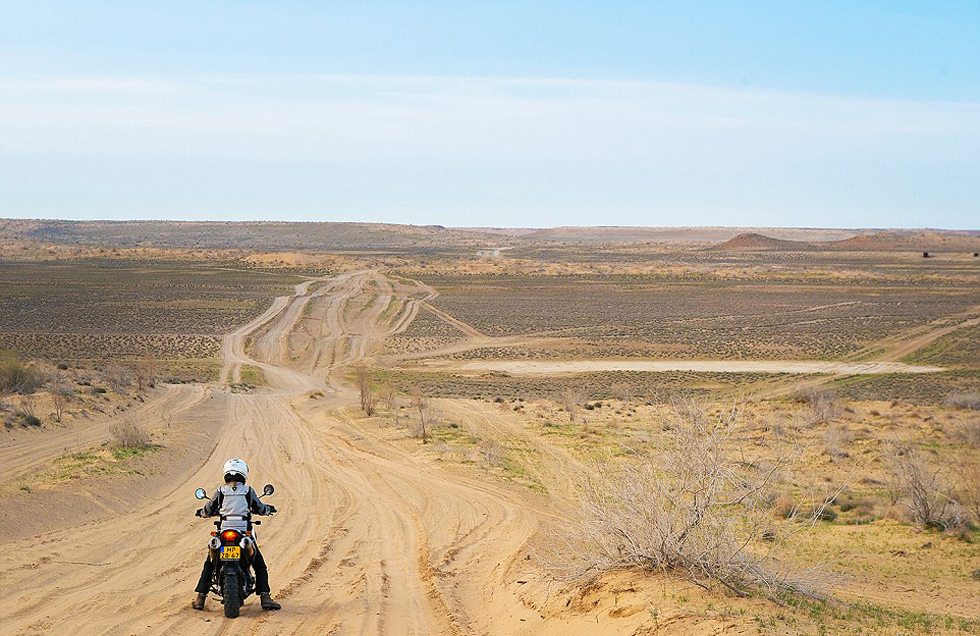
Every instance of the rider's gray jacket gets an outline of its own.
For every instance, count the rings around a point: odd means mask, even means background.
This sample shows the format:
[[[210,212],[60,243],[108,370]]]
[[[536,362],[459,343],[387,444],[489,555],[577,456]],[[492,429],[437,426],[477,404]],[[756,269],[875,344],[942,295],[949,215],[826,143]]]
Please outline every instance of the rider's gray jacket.
[[[247,529],[251,514],[268,515],[270,511],[269,506],[261,502],[253,488],[243,484],[236,483],[231,485],[226,484],[218,487],[203,508],[203,516],[207,517],[221,515],[221,530],[234,529],[243,531]]]

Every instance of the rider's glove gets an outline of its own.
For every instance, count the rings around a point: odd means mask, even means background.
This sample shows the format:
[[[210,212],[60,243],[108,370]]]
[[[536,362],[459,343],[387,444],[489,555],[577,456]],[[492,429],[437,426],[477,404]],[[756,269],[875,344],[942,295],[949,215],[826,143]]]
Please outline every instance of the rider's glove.
[[[205,509],[201,508],[195,512],[195,516],[202,518],[205,518],[204,510]]]
[[[272,515],[278,512],[274,505],[267,505],[268,510],[267,514]]]

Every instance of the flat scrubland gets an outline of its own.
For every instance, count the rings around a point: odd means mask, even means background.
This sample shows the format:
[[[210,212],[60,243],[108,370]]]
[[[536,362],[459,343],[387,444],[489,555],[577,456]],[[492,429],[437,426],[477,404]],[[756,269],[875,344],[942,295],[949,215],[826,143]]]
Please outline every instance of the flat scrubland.
[[[217,474],[226,455],[256,456],[261,477],[282,484],[265,549],[287,609],[248,625],[255,633],[608,634],[980,634],[980,259],[957,253],[781,251],[726,252],[706,249],[736,231],[642,233],[638,241],[621,229],[502,233],[373,225],[8,223],[0,240],[0,351],[0,409],[7,425],[0,433],[0,527],[11,559],[0,566],[0,592],[18,608],[9,625],[13,633],[61,632],[122,632],[144,620],[149,634],[199,630],[203,616],[187,607],[206,531],[189,524],[202,467]],[[754,360],[896,364],[894,373],[746,373],[734,365]],[[716,371],[576,371],[575,362],[710,360],[730,369]],[[115,512],[154,511],[157,530],[174,541],[131,554],[140,530]],[[81,518],[71,553],[31,556],[56,528],[48,518]],[[547,361],[550,372],[506,373],[493,363]],[[782,238],[814,241],[849,238],[837,230],[784,232]],[[474,247],[505,247],[500,258],[477,258]],[[936,367],[929,373],[901,373],[901,363]]]
[[[270,298],[284,293],[300,278],[279,272],[268,273],[245,268],[234,262],[86,258],[48,261],[1,261],[0,271],[0,350],[13,350],[27,358],[40,359],[53,364],[99,368],[113,362],[134,368],[147,354],[156,359],[160,374],[182,379],[211,379],[217,370],[217,355],[223,335],[261,313],[268,305]]]
[[[575,339],[552,349],[489,350],[460,353],[456,357],[560,357],[564,358],[629,357],[715,359],[844,359],[886,335],[969,309],[980,302],[980,295],[966,287],[958,291],[906,286],[829,284],[825,281],[790,280],[785,282],[664,279],[657,276],[606,276],[537,277],[503,276],[427,277],[421,279],[441,291],[433,304],[491,336],[530,334]],[[416,331],[421,336],[437,336],[439,326],[430,331]]]

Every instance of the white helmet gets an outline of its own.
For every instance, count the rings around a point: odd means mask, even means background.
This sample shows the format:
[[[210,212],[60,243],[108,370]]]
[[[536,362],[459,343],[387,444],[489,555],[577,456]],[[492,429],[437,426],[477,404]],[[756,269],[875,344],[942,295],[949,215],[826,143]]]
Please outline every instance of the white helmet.
[[[224,467],[224,473],[227,479],[228,474],[240,476],[243,483],[247,480],[248,472],[248,466],[242,459],[234,458],[225,462]]]

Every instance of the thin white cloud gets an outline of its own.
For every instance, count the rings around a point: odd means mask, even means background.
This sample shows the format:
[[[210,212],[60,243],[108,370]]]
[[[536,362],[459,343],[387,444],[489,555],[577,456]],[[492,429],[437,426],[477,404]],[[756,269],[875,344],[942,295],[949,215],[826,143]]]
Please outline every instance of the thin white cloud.
[[[754,200],[818,202],[827,189],[851,187],[850,201],[893,202],[898,195],[881,196],[896,181],[911,189],[925,162],[963,170],[980,169],[980,104],[866,99],[653,82],[529,78],[322,75],[256,76],[233,75],[154,79],[100,78],[45,78],[0,82],[0,197],[4,167],[34,161],[75,166],[80,173],[104,162],[124,160],[165,175],[177,164],[221,166],[221,176],[234,180],[235,166],[243,162],[353,175],[342,185],[350,200],[372,205],[379,181],[438,208],[446,191],[456,201],[485,202],[503,177],[520,181],[521,195],[508,198],[511,207],[534,205],[590,185],[609,199],[608,206],[633,208],[658,199],[666,206],[712,207],[752,192]],[[934,174],[919,187],[970,193],[958,175],[950,186]],[[46,174],[33,175],[41,189]]]

